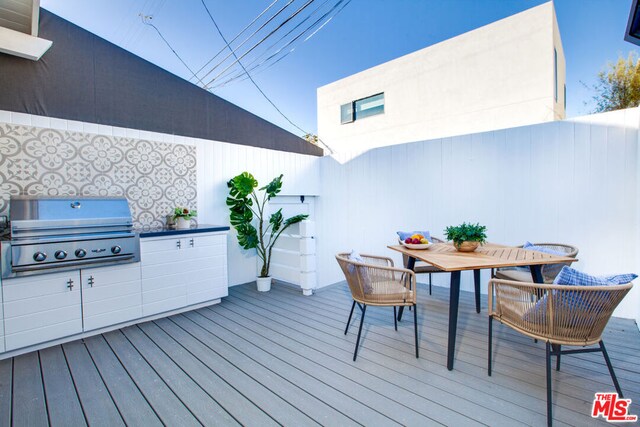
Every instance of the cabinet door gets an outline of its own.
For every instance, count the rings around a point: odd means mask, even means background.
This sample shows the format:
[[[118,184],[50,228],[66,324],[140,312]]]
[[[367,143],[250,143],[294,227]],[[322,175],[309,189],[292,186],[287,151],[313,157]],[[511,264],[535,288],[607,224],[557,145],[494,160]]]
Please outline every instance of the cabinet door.
[[[149,240],[142,239],[141,246],[142,307],[143,317],[172,310],[183,307],[187,305],[185,273],[183,264],[185,256],[183,249],[186,239],[173,237]]]
[[[81,270],[83,316],[84,330],[87,331],[113,325],[142,317],[141,263],[132,263],[114,266]]]
[[[7,351],[68,336],[82,332],[81,289],[79,271],[47,274],[2,280],[3,301],[5,324],[5,346]]]
[[[2,284],[0,280],[0,353],[5,351],[4,330],[4,320],[3,309],[2,288]]]
[[[226,234],[217,234],[213,235],[197,235],[188,238],[185,246],[188,260],[184,264],[190,272],[191,279],[187,283],[187,301],[189,305],[220,298],[228,295],[227,266],[227,255]]]

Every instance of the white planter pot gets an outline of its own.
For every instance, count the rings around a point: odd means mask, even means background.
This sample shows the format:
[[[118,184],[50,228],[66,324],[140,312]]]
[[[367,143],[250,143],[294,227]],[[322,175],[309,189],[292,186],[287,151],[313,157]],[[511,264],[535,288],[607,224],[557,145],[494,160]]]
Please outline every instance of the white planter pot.
[[[261,292],[266,292],[270,290],[271,288],[272,277],[257,277],[256,281],[257,285],[257,290]]]
[[[179,229],[189,229],[191,226],[191,221],[181,217],[178,217],[176,223],[176,228]]]

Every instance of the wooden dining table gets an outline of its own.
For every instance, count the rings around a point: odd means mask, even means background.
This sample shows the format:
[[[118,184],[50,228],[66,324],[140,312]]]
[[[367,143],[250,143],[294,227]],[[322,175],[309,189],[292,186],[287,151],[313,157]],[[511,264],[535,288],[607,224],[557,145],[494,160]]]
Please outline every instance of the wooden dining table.
[[[460,252],[450,243],[436,243],[423,250],[410,249],[400,245],[392,245],[387,248],[406,254],[409,258],[407,268],[414,270],[416,260],[423,261],[444,271],[451,272],[450,289],[447,364],[447,369],[452,370],[454,365],[455,347],[459,301],[461,271],[474,270],[474,277],[476,312],[480,314],[480,269],[488,269],[523,266],[530,268],[533,283],[544,283],[541,267],[547,264],[571,263],[578,260],[574,258],[554,255],[521,248],[489,243],[484,244],[473,252]],[[399,321],[402,316],[403,306],[398,314]]]

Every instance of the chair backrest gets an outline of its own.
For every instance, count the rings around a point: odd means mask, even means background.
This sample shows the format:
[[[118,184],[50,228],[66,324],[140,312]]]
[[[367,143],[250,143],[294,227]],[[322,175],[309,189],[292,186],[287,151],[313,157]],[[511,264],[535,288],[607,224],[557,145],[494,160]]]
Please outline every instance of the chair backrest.
[[[595,286],[549,285],[493,279],[490,282],[490,300],[495,289],[495,305],[489,307],[490,314],[494,315],[519,331],[538,339],[547,340],[557,344],[576,345],[590,345],[600,341],[602,333],[615,309],[632,287],[632,283],[621,285]]]
[[[577,247],[571,245],[559,243],[532,243],[535,245],[544,247],[559,252],[564,252],[564,256],[574,258],[576,257],[579,251]],[[545,283],[552,283],[564,265],[571,266],[570,262],[565,263],[543,265],[542,270],[541,268],[543,277]],[[522,245],[517,246],[522,248]]]
[[[360,255],[364,262],[359,262],[349,258],[350,253],[340,253],[336,255],[336,259],[344,274],[354,300],[367,304],[383,305],[400,305],[411,302],[415,303],[416,297],[414,292],[402,294],[403,286],[408,290],[415,289],[415,277],[412,272],[395,268],[391,259],[383,257]],[[397,296],[395,304],[393,295]]]
[[[405,268],[408,268],[408,262],[409,258],[408,255],[407,255],[403,253],[403,264]],[[445,241],[436,237],[431,236],[431,242],[434,243],[445,243]]]

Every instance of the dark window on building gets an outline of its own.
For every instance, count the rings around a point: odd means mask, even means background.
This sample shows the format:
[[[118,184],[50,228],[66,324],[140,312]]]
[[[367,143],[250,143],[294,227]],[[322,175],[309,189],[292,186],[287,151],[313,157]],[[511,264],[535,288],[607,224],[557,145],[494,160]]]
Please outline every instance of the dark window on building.
[[[348,123],[367,117],[384,113],[384,93],[380,93],[375,95],[357,100],[350,103],[341,105],[341,123],[343,124]]]

